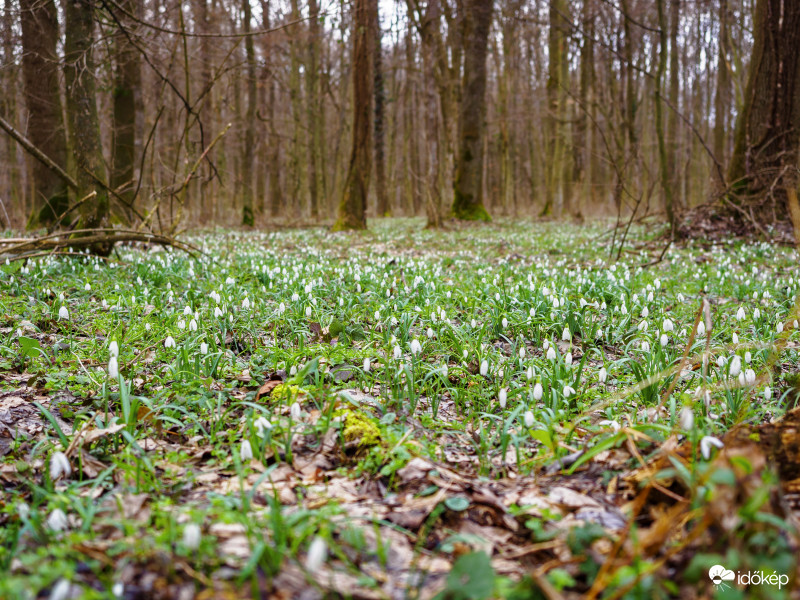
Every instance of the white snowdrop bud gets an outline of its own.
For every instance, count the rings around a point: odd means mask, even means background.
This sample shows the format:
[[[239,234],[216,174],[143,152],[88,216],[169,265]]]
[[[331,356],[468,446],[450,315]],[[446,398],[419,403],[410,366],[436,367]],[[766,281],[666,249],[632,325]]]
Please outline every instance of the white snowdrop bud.
[[[305,314],[307,318],[310,318],[312,314],[312,311],[311,306],[306,306],[305,310]]]
[[[445,363],[442,368],[442,374],[444,378],[447,378],[449,374],[449,370],[447,365]]]
[[[682,293],[680,293],[677,295],[677,299],[679,303],[683,303],[685,300],[685,298]]]
[[[662,333],[660,337],[660,344],[662,348],[667,346],[669,339],[668,341],[668,336],[664,333]]]
[[[292,419],[296,421],[301,419],[301,408],[298,402],[294,402],[290,408],[290,415]]]
[[[477,323],[476,319],[472,318],[470,324],[473,329],[477,327]]]
[[[427,331],[426,332],[426,336],[429,338],[427,339],[432,339],[434,336],[434,332],[432,328],[428,327]]]
[[[219,318],[223,316],[224,314],[222,310],[217,306],[216,306],[214,310],[214,312],[215,318]]]
[[[286,307],[283,301],[279,305],[278,310],[279,314],[283,314],[285,312],[286,308]]]
[[[184,330],[186,326],[186,324],[184,320],[182,319],[180,320],[179,320],[177,324],[179,329]]]
[[[755,308],[757,309],[754,309],[753,316],[754,319],[759,319],[761,315],[761,312],[759,308]]]
[[[727,358],[723,356],[719,356],[716,362],[717,366],[720,368],[724,367],[727,362]]]
[[[363,368],[364,372],[369,372],[370,370],[371,362],[370,364],[370,359],[369,357],[365,357],[363,361]]]
[[[109,378],[113,379],[117,378],[119,374],[118,361],[116,356],[112,355],[109,360],[108,365],[108,374]]]
[[[298,372],[297,367],[296,365],[292,365],[292,366],[290,369],[290,376],[295,376],[297,373]]]
[[[108,348],[110,356],[117,357],[119,356],[119,348],[118,344],[116,340],[112,340],[109,344],[109,348]]]
[[[642,332],[647,331],[648,327],[648,324],[646,320],[642,320],[638,325],[637,327],[638,331]]]
[[[688,406],[684,406],[681,410],[679,414],[679,423],[682,430],[687,432],[693,430],[694,420],[694,414],[692,409]]]
[[[318,535],[312,542],[309,548],[305,563],[306,570],[312,573],[318,571],[322,566],[326,560],[328,551],[326,541]]]
[[[505,409],[507,404],[507,389],[505,388],[501,388],[498,395],[498,398],[501,409]]]
[[[488,373],[488,362],[485,358],[480,365],[480,375],[486,377]]]
[[[184,309],[182,313],[186,316],[188,316],[192,314],[192,311],[191,307],[187,305]]]
[[[251,304],[249,298],[245,297],[243,300],[241,305],[243,310],[246,310],[250,308]]]
[[[770,386],[766,386],[764,390],[764,396],[767,401],[771,400],[773,394],[771,389]]]
[[[650,352],[651,349],[650,346],[649,342],[645,340],[641,343],[641,347],[642,351],[646,352]]]
[[[206,355],[208,353],[209,347],[207,343],[203,341],[200,345],[200,352],[202,355]]]
[[[750,351],[746,351],[744,357],[745,362],[746,364],[750,364],[752,360],[752,355]]]
[[[649,315],[649,308],[648,310],[647,306],[644,306],[641,311],[641,316],[646,319]]]
[[[730,376],[734,377],[738,376],[741,371],[741,365],[742,367],[741,358],[737,355],[735,355],[732,360],[730,366]]]
[[[116,598],[122,598],[124,594],[124,584],[121,582],[116,582],[112,587],[112,595]]]
[[[526,378],[528,381],[532,380],[533,376],[533,367],[529,365],[526,371]]]
[[[568,385],[563,387],[563,394],[565,398],[568,398],[575,394],[575,389]]]
[[[168,335],[164,342],[164,347],[167,348],[174,348],[176,347],[176,343],[173,337]]]
[[[145,323],[145,329],[146,331],[150,331],[151,329],[151,324],[149,323]]]
[[[72,595],[72,584],[65,578],[60,578],[53,587],[49,596],[49,600],[69,600]]]
[[[526,411],[523,417],[525,426],[529,428],[533,426],[535,422],[533,413],[530,411]]]
[[[504,329],[507,328],[508,324],[508,321],[506,317],[503,317],[502,322],[501,321],[503,330]]]
[[[266,431],[273,427],[270,421],[263,416],[261,416],[253,422],[256,429],[256,432],[259,437],[264,437]]]
[[[50,459],[50,467],[49,471],[51,480],[55,481],[62,477],[68,477],[71,473],[71,467],[68,459],[64,453],[56,450],[52,455]]]
[[[654,285],[657,290],[661,288],[661,283],[660,279],[656,278],[654,282]]]
[[[68,309],[64,306],[62,305],[59,310],[58,317],[61,320],[69,320],[69,313]]]
[[[745,382],[746,384],[751,385],[755,382],[756,378],[756,374],[754,370],[749,368],[746,370],[744,374]]]
[[[519,348],[518,355],[520,359],[520,360],[524,359],[526,352],[524,345]]]
[[[541,399],[543,395],[543,386],[538,381],[534,386],[533,392],[533,396],[536,401],[542,400]]]
[[[198,327],[196,320],[193,318],[192,318],[189,324],[189,327],[190,331],[197,331]]]
[[[711,445],[719,449],[724,448],[724,443],[716,437],[710,436],[704,436],[700,442],[701,453],[704,459],[709,461],[711,450]]]
[[[573,356],[571,352],[568,352],[565,357],[565,363],[567,366],[571,366],[573,362]]]
[[[739,344],[739,340],[738,335],[734,332],[732,335],[732,342],[734,345],[738,345]]]
[[[184,525],[182,541],[185,547],[190,550],[193,551],[199,547],[201,539],[201,531],[198,524],[190,522]]]
[[[235,281],[231,276],[227,277],[225,282],[227,286],[228,285],[232,285],[236,282]]]
[[[395,345],[393,352],[394,359],[398,360],[400,359],[402,355],[402,351],[399,345]]]
[[[253,457],[253,451],[249,440],[243,440],[241,444],[240,451],[240,457],[243,462],[250,461]]]
[[[605,367],[601,367],[599,373],[599,382],[601,383],[605,383],[607,379],[607,371]]]
[[[697,330],[697,334],[703,336],[701,335],[705,335],[706,331],[705,323],[701,320],[698,325]]]
[[[550,346],[547,350],[546,358],[549,360],[555,360],[556,358],[556,352],[553,346]]]
[[[746,318],[746,314],[744,308],[740,306],[736,314],[736,316],[737,320],[741,321],[745,319]]]
[[[49,515],[46,523],[49,529],[56,531],[64,531],[68,526],[68,522],[66,514],[60,508],[56,508]]]
[[[737,378],[740,385],[743,386],[746,384],[745,373],[740,371]]]
[[[464,349],[462,352],[463,359],[465,360],[468,358],[469,354],[468,350]]]
[[[672,320],[668,318],[665,318],[662,325],[662,328],[664,332],[670,332],[674,331],[674,324]]]
[[[784,329],[784,324],[781,322],[777,322],[776,327],[777,334],[778,333],[782,333]]]
[[[565,341],[570,341],[572,338],[570,331],[568,327],[565,327],[562,333],[562,340]]]

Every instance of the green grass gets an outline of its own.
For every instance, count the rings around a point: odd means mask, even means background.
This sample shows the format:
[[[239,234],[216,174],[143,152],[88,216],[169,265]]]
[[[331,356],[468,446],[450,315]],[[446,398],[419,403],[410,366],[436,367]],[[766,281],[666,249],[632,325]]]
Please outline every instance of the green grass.
[[[474,539],[459,533],[459,520],[475,506],[469,489],[450,490],[429,472],[424,486],[405,470],[416,458],[447,466],[478,485],[531,481],[539,473],[556,473],[562,486],[579,477],[595,477],[600,488],[638,461],[608,462],[608,452],[623,452],[629,439],[646,458],[671,439],[691,441],[697,451],[706,436],[720,438],[735,425],[775,421],[794,405],[798,338],[795,309],[798,275],[796,251],[762,244],[694,244],[668,250],[661,263],[642,269],[649,257],[633,252],[613,265],[602,227],[501,222],[445,232],[426,231],[418,220],[382,220],[363,233],[338,235],[312,229],[277,233],[207,232],[190,238],[207,252],[198,260],[170,250],[120,247],[108,262],[90,256],[0,265],[0,398],[3,499],[0,503],[0,598],[35,598],[67,580],[86,598],[112,598],[115,591],[177,597],[182,589],[216,589],[217,597],[257,597],[280,585],[338,589],[319,573],[342,573],[344,597],[357,587],[389,595],[394,586],[451,591],[450,597],[487,597],[457,591],[460,570],[493,568],[476,557],[457,563],[457,544],[480,550]],[[599,539],[617,540],[621,530],[576,520],[576,528],[553,528],[565,515],[554,508],[532,513],[514,501],[508,509],[521,526],[507,543],[518,548],[556,538],[577,557]],[[654,558],[612,569],[608,590],[655,598],[679,595]],[[699,452],[662,477],[683,480],[695,509],[715,501],[712,462],[719,450],[707,442],[708,460]],[[738,546],[735,558],[714,547],[683,569],[680,583],[709,589],[695,561],[749,564],[759,541]],[[583,593],[601,566],[588,559],[548,571],[550,586]],[[709,299],[711,332],[707,368],[702,366],[707,336],[695,335],[684,373],[676,373],[704,297]],[[497,568],[493,595],[532,598],[534,583]],[[392,521],[388,515],[404,502],[432,500],[421,525]],[[775,549],[775,569],[792,559],[781,522],[759,532]],[[68,451],[71,474],[51,480],[54,453]],[[119,376],[108,376],[110,342],[119,343]],[[538,554],[520,561],[522,573],[547,560]],[[62,531],[51,527],[56,508],[68,517]],[[262,395],[258,389],[272,377],[282,384]],[[436,557],[456,566],[448,579]],[[757,506],[742,519],[761,523]]]

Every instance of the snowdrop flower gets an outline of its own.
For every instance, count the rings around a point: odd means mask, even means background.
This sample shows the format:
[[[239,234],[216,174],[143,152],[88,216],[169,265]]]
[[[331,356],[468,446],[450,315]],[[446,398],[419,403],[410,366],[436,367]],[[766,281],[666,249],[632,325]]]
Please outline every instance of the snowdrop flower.
[[[208,352],[208,348],[209,349],[208,345],[205,341],[200,344],[200,353],[205,356]]]
[[[72,586],[69,580],[65,578],[60,578],[53,587],[48,600],[68,600],[71,595],[71,590]]]
[[[30,512],[30,508],[28,504],[22,501],[18,506],[18,512],[21,519],[28,519]]]
[[[449,370],[447,365],[445,363],[442,368],[442,374],[444,378],[447,378],[449,373]]]
[[[778,333],[782,333],[784,329],[784,324],[781,322],[777,322],[776,327],[777,334]]]
[[[533,376],[533,367],[529,365],[526,371],[526,378],[528,381],[532,380]]]
[[[327,557],[327,545],[323,537],[317,536],[312,542],[309,548],[305,563],[306,569],[310,572],[314,572],[320,569],[324,563]]]
[[[253,457],[253,453],[251,445],[249,440],[243,440],[241,444],[240,451],[240,457],[243,462],[250,461]]]
[[[533,413],[530,411],[526,411],[523,417],[525,426],[529,428],[533,426],[535,422]]]
[[[660,337],[660,344],[662,348],[667,346],[669,339],[668,341],[668,336],[664,333],[662,333]]]
[[[550,346],[547,350],[546,358],[549,360],[555,360],[556,358],[556,352],[554,348],[555,347]]]
[[[753,318],[755,319],[759,319],[761,315],[760,309],[758,308],[756,308],[753,313]]]
[[[697,334],[700,335],[705,335],[706,331],[705,323],[701,320],[698,325],[697,330]]]
[[[480,368],[480,375],[484,377],[486,377],[488,373],[488,361],[485,359],[481,361]]]
[[[766,386],[764,390],[764,396],[767,401],[771,400],[773,394],[771,389],[770,386]]]
[[[645,340],[641,343],[641,347],[642,351],[646,352],[650,352],[651,349],[650,346],[649,342]]]
[[[467,350],[465,348],[462,352],[463,359],[465,360],[468,358],[469,354]]]
[[[297,373],[297,367],[296,365],[292,365],[292,366],[290,369],[290,376],[295,376]]]
[[[189,324],[189,327],[190,331],[197,331],[198,327],[197,322],[194,318],[192,318]]]
[[[245,297],[243,300],[241,305],[243,310],[246,310],[250,308],[251,304],[249,298]]]
[[[526,352],[525,347],[523,346],[521,346],[518,353],[520,360],[524,359]]]
[[[744,375],[745,383],[749,385],[751,385],[755,382],[756,378],[756,374],[754,370],[749,368],[745,371]]]
[[[119,355],[119,348],[118,344],[116,340],[112,340],[109,345],[109,355],[113,357],[118,357]]]
[[[607,379],[607,371],[605,367],[601,367],[600,371],[599,372],[599,382],[601,383],[605,383]]]
[[[184,309],[183,313],[185,315],[183,316],[188,316],[192,314],[192,311],[191,307],[187,305]]]
[[[49,515],[46,523],[47,523],[48,528],[54,531],[64,531],[68,526],[67,516],[62,509],[56,508]]]
[[[426,337],[427,335],[428,339],[432,339],[434,337],[434,333],[433,329],[429,327],[426,332]]]
[[[192,551],[196,550],[199,547],[201,539],[201,531],[199,525],[191,522],[186,524],[184,528],[182,541],[186,548]]]
[[[477,324],[476,319],[472,318],[470,324],[473,329],[477,327]]]
[[[563,387],[563,394],[565,398],[569,398],[571,396],[575,394],[575,389],[568,385]]]
[[[737,354],[732,359],[729,371],[732,377],[736,377],[740,374],[741,370],[741,359]]]
[[[724,367],[727,362],[727,358],[723,356],[719,356],[716,362],[717,366],[720,368]]]
[[[214,310],[214,316],[217,318],[222,317],[224,313],[223,312],[217,305]]]
[[[711,445],[719,449],[724,448],[724,443],[716,437],[710,436],[704,436],[700,442],[701,453],[704,459],[709,461],[711,450]]]
[[[565,341],[570,341],[572,338],[570,331],[568,327],[565,327],[562,333],[562,340]]]
[[[737,320],[741,321],[745,319],[746,315],[744,308],[740,306],[736,314],[736,316]]]
[[[680,293],[677,295],[677,299],[679,303],[683,303],[685,300],[685,298],[682,293]]]
[[[256,432],[259,437],[264,437],[266,431],[273,427],[270,421],[261,416],[253,422],[256,429]]]
[[[613,420],[602,420],[598,422],[598,425],[610,427],[614,433],[618,432],[620,429],[620,425],[617,421]]]
[[[59,310],[58,316],[59,320],[69,320],[69,313],[68,309],[64,306],[62,305]]]
[[[694,414],[692,409],[688,406],[684,406],[681,410],[679,414],[679,423],[682,430],[687,431],[691,431],[693,427],[694,423]]]
[[[293,420],[297,421],[301,419],[301,408],[298,402],[294,402],[290,408],[290,415]]]
[[[507,404],[507,389],[505,388],[501,388],[498,395],[498,398],[501,409],[505,409]]]
[[[567,366],[571,366],[573,361],[573,357],[571,352],[568,352],[565,357],[565,363]]]
[[[665,318],[663,322],[662,328],[664,332],[670,332],[674,331],[674,324],[672,320],[668,318]]]
[[[744,357],[745,362],[746,364],[750,364],[752,360],[752,355],[750,351],[746,351]]]
[[[186,324],[184,320],[182,319],[180,320],[179,320],[177,324],[179,329],[184,330],[186,326]]]
[[[279,305],[278,309],[278,313],[281,314],[285,313],[286,307],[285,305],[282,301]]]
[[[395,345],[394,349],[393,350],[393,355],[395,360],[399,360],[400,359],[402,355],[402,351],[399,345]]]
[[[109,360],[108,365],[108,377],[113,380],[117,378],[119,374],[118,361],[116,356],[112,355]]]
[[[644,306],[641,311],[641,316],[646,319],[649,315],[649,308],[648,310],[647,306]]]
[[[363,368],[364,372],[369,372],[371,364],[370,359],[369,357],[365,357],[363,361]]]
[[[232,285],[236,282],[235,281],[231,276],[227,277],[225,282],[227,286],[228,285]]]
[[[146,331],[150,331],[151,329],[151,324],[149,323],[145,323],[145,329]]]
[[[50,461],[50,467],[49,471],[51,480],[55,481],[61,478],[63,476],[68,478],[71,473],[71,467],[68,459],[64,453],[59,451],[57,451],[52,454]]]
[[[176,343],[173,337],[171,336],[167,336],[164,343],[164,347],[167,348],[174,348],[176,347]]]
[[[732,342],[734,345],[738,345],[739,344],[739,340],[738,335],[734,332],[732,335]]]
[[[536,401],[542,400],[541,399],[543,395],[543,387],[540,382],[537,382],[534,386],[533,392],[533,396]]]
[[[112,587],[112,593],[115,598],[122,598],[124,593],[124,584],[121,582],[116,582]]]
[[[638,331],[642,332],[647,331],[648,327],[648,324],[646,320],[642,320],[638,325],[637,327]]]

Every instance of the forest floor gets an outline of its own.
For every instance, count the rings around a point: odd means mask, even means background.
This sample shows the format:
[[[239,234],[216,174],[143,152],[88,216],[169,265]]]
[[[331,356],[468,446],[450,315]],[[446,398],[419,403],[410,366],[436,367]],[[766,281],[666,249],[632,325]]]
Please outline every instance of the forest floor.
[[[364,234],[331,234],[320,229],[279,232],[199,232],[186,238],[205,249],[199,258],[157,247],[123,246],[109,258],[50,258],[0,267],[0,598],[177,598],[431,598],[480,600],[490,598],[797,598],[800,511],[800,431],[797,300],[800,272],[796,250],[761,244],[693,242],[664,252],[639,229],[631,236],[641,250],[624,252],[618,262],[604,227],[506,222],[431,232],[415,220],[382,220]]]

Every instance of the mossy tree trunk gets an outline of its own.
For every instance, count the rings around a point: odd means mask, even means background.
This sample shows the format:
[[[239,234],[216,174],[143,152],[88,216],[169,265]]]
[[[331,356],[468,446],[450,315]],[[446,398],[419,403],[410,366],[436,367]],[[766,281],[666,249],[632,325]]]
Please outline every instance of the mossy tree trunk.
[[[736,124],[734,149],[729,168],[728,179],[734,190],[731,200],[740,210],[733,210],[731,214],[743,222],[763,230],[765,226],[786,222],[787,218],[799,212],[790,203],[796,203],[798,179],[798,158],[800,147],[800,29],[800,2],[780,0],[757,0],[754,18],[754,43],[743,108]],[[794,223],[796,232],[800,227],[800,223]]]
[[[386,177],[385,154],[385,95],[382,52],[382,36],[378,0],[372,0],[376,3],[373,12],[375,30],[374,39],[374,133],[375,163],[375,186],[376,212],[378,216],[390,216],[389,200]]]
[[[66,34],[65,43],[65,77],[67,101],[67,114],[70,130],[71,148],[74,155],[78,193],[80,220],[79,227],[84,228],[108,226],[109,200],[106,184],[105,164],[103,160],[96,98],[95,69],[92,50],[94,29],[94,6],[91,0],[68,0],[65,4]],[[95,196],[88,198],[93,191]]]
[[[457,219],[489,221],[490,217],[484,206],[483,199],[483,166],[486,102],[485,94],[486,90],[488,38],[493,10],[493,0],[464,0],[463,33],[464,61],[459,111],[458,144],[454,189],[453,214]]]
[[[355,0],[352,38],[353,48],[352,70],[353,78],[353,121],[351,155],[342,197],[338,209],[338,215],[333,231],[366,229],[366,210],[372,162],[373,119],[372,104],[374,89],[373,62],[374,54],[373,39],[375,31],[372,14],[375,4],[373,0]]]
[[[59,61],[56,49],[59,33],[56,5],[52,0],[20,0],[23,51],[22,58],[24,81],[24,94],[28,112],[28,137],[32,143],[63,169],[67,168],[67,149],[58,70]],[[64,180],[39,161],[32,161],[32,173],[34,194],[33,208],[27,225],[32,228],[54,224],[58,217],[66,211],[69,205],[68,187]]]

